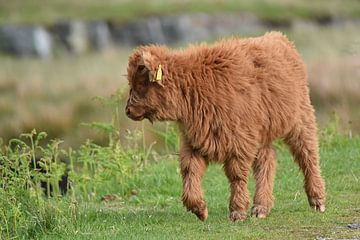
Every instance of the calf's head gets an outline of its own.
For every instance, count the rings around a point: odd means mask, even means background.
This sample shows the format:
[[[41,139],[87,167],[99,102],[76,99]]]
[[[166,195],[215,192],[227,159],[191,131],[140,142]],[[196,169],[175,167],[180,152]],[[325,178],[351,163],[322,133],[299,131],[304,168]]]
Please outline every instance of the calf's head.
[[[176,108],[173,93],[173,89],[171,86],[164,55],[165,55],[167,50],[159,47],[145,48],[137,48],[129,58],[127,73],[129,84],[129,96],[125,111],[127,116],[133,120],[139,121],[145,118],[152,122],[156,120],[176,120]]]

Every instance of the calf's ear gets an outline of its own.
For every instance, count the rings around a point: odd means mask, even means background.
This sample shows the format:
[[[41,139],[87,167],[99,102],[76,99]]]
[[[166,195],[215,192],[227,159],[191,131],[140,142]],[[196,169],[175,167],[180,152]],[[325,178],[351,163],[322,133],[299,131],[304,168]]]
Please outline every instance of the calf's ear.
[[[150,81],[154,78],[154,71],[151,63],[152,63],[153,58],[149,52],[143,51],[142,53],[141,51],[140,59],[138,63],[138,71],[144,72],[142,73],[148,72]]]
[[[161,86],[163,86],[162,81],[162,77],[163,73],[162,69],[162,65],[155,60],[157,60],[150,52],[144,51],[143,50],[139,64],[142,64],[149,72],[149,78],[150,82],[154,82],[160,85]]]
[[[150,54],[152,53],[145,51],[143,51],[141,55],[140,64],[142,64],[148,69],[151,71],[152,71],[154,66],[153,67],[154,60],[155,62],[155,58]]]

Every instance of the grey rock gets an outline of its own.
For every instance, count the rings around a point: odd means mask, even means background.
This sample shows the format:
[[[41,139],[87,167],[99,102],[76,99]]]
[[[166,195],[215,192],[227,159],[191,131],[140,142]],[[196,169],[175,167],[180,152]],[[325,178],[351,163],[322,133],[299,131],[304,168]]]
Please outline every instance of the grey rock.
[[[72,53],[78,54],[83,53],[87,51],[89,47],[88,34],[86,24],[82,22],[78,21],[70,21],[68,22],[60,22],[56,23],[53,27],[53,33],[56,40],[59,45],[67,50]]]
[[[171,19],[163,19],[165,35],[168,36],[169,43],[174,41],[185,42],[202,41],[215,38],[232,35],[239,35],[253,33],[262,30],[263,28],[260,21],[254,15],[246,14],[230,14],[220,13],[212,14],[196,13],[198,14],[180,15]]]
[[[317,26],[313,21],[307,20],[297,19],[299,20],[295,20],[292,25],[294,31],[302,30],[305,29],[309,29],[316,30],[318,28],[318,24]]]
[[[43,27],[37,26],[15,25],[4,25],[0,27],[0,51],[22,57],[27,56],[39,56],[44,58],[52,56],[52,39],[50,35]]]
[[[112,43],[111,35],[109,27],[107,23],[103,21],[98,21],[96,22],[92,22],[88,23],[87,27],[87,31],[89,43],[91,48],[95,50],[102,50],[111,47]]]
[[[360,224],[348,224],[347,227],[351,229],[360,229]]]
[[[264,28],[259,20],[255,15],[247,14],[231,14],[219,13],[211,18],[210,26],[212,26],[214,35],[217,37],[221,36],[236,35],[249,34],[264,30]]]
[[[34,46],[36,54],[41,57],[46,58],[51,56],[52,54],[52,47],[53,47],[51,35],[45,30],[41,27],[36,27],[34,30],[33,34],[34,40]]]
[[[198,14],[190,15],[185,15],[177,16],[175,19],[174,26],[175,30],[179,33],[178,37],[177,42],[188,42],[199,41],[210,38],[211,34],[211,28],[209,28],[209,23],[210,18],[209,15],[201,13],[196,13]]]
[[[112,25],[112,35],[114,39],[114,42],[120,45],[125,45],[129,46],[145,44],[156,43],[165,43],[165,37],[164,37],[160,19],[155,17],[152,17],[148,19],[142,19],[137,21],[119,25],[115,24]]]
[[[260,21],[255,16],[246,14],[228,14],[220,13],[211,15],[203,13],[196,13],[192,14],[185,14],[173,16],[152,17],[147,19],[143,19],[121,25],[115,24],[112,25],[112,34],[116,43],[120,45],[126,45],[130,46],[155,43],[160,44],[187,43],[187,42],[202,41],[214,38],[236,34],[249,34],[263,29]]]

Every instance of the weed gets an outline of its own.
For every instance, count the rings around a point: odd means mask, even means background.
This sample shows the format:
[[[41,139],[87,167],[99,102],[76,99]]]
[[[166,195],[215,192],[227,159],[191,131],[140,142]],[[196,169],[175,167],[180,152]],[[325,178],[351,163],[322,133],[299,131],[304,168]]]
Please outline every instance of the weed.
[[[109,132],[110,140],[108,146],[99,146],[89,140],[77,150],[70,148],[66,150],[60,147],[62,141],[54,140],[42,147],[43,143],[46,139],[46,133],[42,132],[38,133],[34,130],[27,134],[22,134],[19,139],[12,139],[9,144],[0,146],[0,223],[1,237],[6,238],[21,236],[28,238],[33,238],[52,230],[61,222],[68,218],[76,226],[78,211],[78,202],[96,202],[105,194],[116,192],[121,196],[129,195],[132,190],[132,179],[143,169],[151,156],[151,147],[140,147],[136,144],[131,144],[131,148],[125,147],[117,140],[113,131],[104,124],[91,125]],[[67,196],[63,197],[58,184],[64,174],[68,176]],[[134,134],[128,133],[128,142],[134,141],[138,139]],[[68,211],[64,211],[64,205],[68,206]],[[68,162],[67,166],[64,161]]]

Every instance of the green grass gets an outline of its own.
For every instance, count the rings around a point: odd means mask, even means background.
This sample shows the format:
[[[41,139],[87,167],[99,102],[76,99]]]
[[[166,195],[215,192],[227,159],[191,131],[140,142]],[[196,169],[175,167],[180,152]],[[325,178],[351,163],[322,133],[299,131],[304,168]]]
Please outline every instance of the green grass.
[[[205,177],[204,182],[205,195],[209,205],[209,219],[203,223],[197,220],[195,216],[185,211],[179,199],[181,187],[178,165],[175,160],[162,161],[152,166],[137,178],[136,187],[138,192],[136,204],[126,202],[121,206],[108,206],[100,204],[83,204],[80,214],[84,222],[79,224],[75,229],[72,227],[63,229],[68,237],[72,236],[76,239],[84,239],[90,236],[95,239],[240,239],[306,239],[319,237],[342,238],[360,237],[360,230],[348,230],[346,226],[350,223],[359,222],[360,210],[360,139],[337,139],[329,145],[323,147],[321,153],[323,174],[326,180],[328,200],[326,214],[321,214],[310,211],[302,186],[302,176],[286,151],[282,150],[278,151],[278,170],[275,187],[276,206],[269,217],[263,220],[251,218],[242,223],[234,224],[228,221],[227,203],[229,192],[227,181],[220,166],[215,165],[210,167]],[[48,236],[44,239],[65,236],[61,232]],[[254,185],[252,181],[249,188],[253,193]]]
[[[12,1],[0,0],[0,22],[52,23],[57,20],[70,18],[91,20],[92,19],[111,19],[117,21],[125,21],[147,16],[152,15],[165,15],[183,12],[207,12],[211,13],[220,11],[229,12],[250,12],[262,18],[276,20],[288,20],[294,18],[316,18],[325,16],[346,17],[360,17],[360,3],[356,0],[348,0],[345,2],[341,0],[333,0],[329,1],[325,0],[310,1],[304,0],[274,0],[270,1],[258,0],[254,1],[250,0],[236,1],[238,0],[214,1],[206,0],[194,1],[184,0],[186,1],[172,0],[168,1],[160,0],[151,1],[139,0],[105,0],[101,1],[91,0],[74,1],[62,0],[50,0],[45,3],[41,0],[12,0]]]
[[[360,230],[347,229],[347,224],[360,222],[360,137],[350,138],[336,133],[336,127],[334,123],[321,134],[321,165],[327,188],[327,211],[323,214],[311,212],[302,185],[303,177],[283,144],[277,144],[278,167],[274,193],[276,200],[274,208],[267,219],[250,218],[242,223],[231,223],[228,219],[228,208],[229,186],[220,165],[211,165],[204,178],[203,185],[209,209],[209,219],[202,223],[192,214],[186,211],[180,200],[181,190],[181,180],[176,156],[151,154],[152,164],[139,165],[145,158],[140,147],[132,146],[126,150],[111,151],[112,148],[87,145],[73,154],[74,165],[78,166],[73,177],[73,188],[66,197],[52,197],[48,199],[23,192],[9,199],[2,193],[2,200],[10,201],[10,207],[1,209],[0,221],[3,239],[11,236],[17,239],[29,238],[42,239],[245,239],[315,239],[319,237],[342,239],[360,238]],[[93,172],[86,170],[75,162],[82,158],[78,156],[88,156],[87,161]],[[118,194],[115,201],[105,202],[99,201],[104,194]],[[16,229],[12,223],[15,217],[3,218],[11,213],[19,215]],[[105,168],[112,165],[124,167],[121,174],[117,168]],[[251,177],[249,189],[254,193],[254,182]],[[94,155],[90,154],[95,148],[99,153]],[[31,206],[25,209],[21,204]],[[5,225],[4,219],[9,219]],[[88,189],[86,193],[81,189]]]

